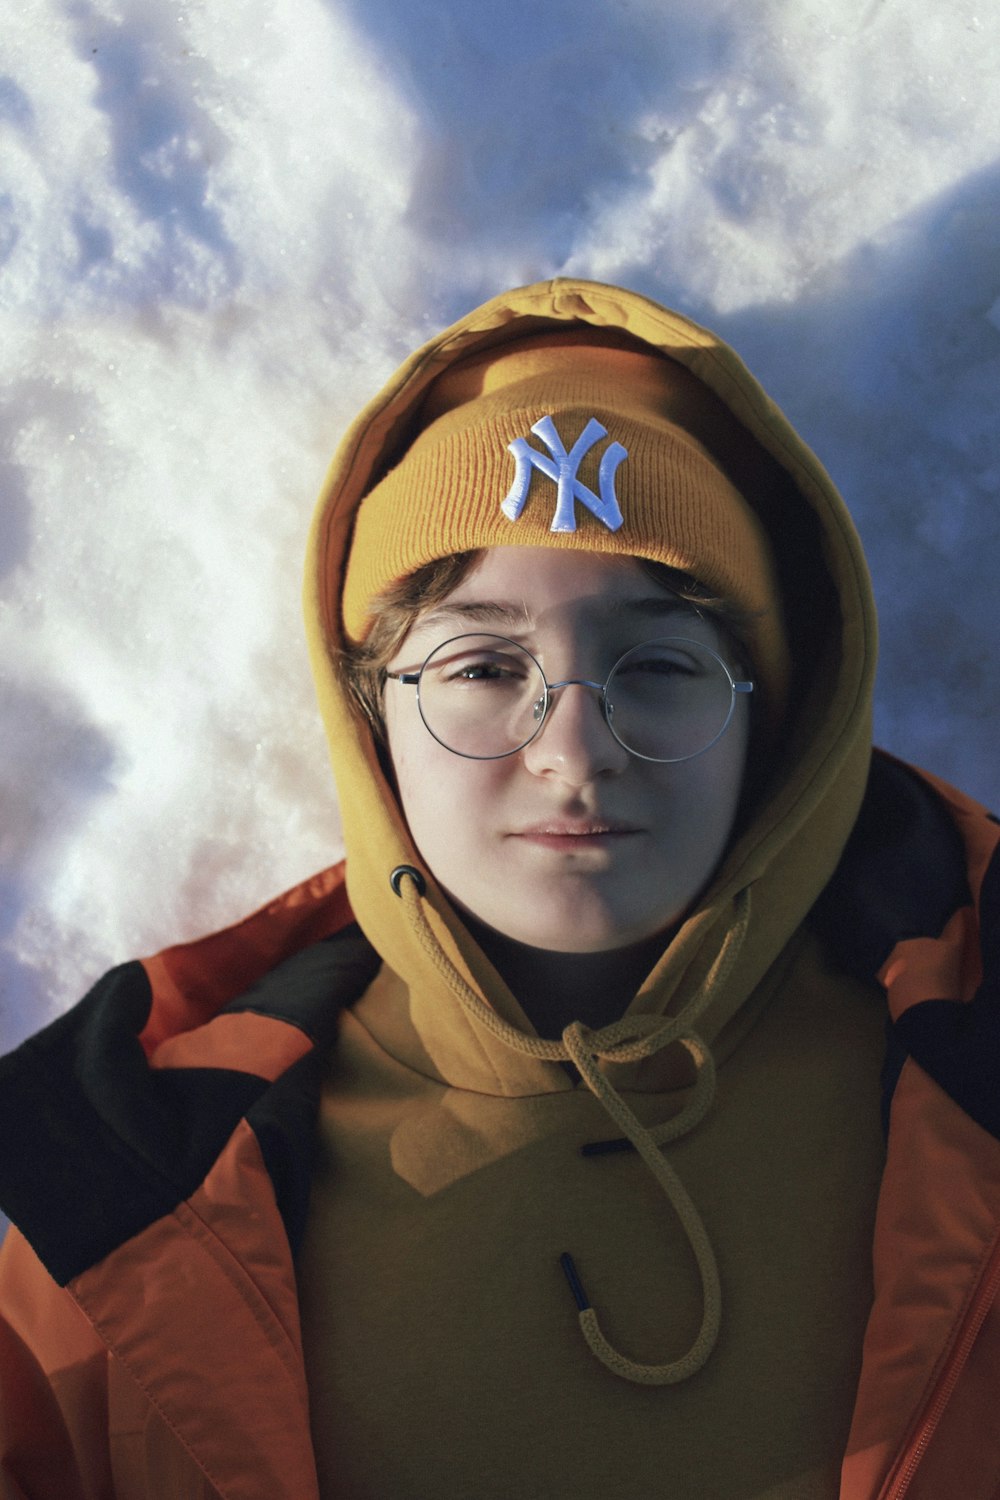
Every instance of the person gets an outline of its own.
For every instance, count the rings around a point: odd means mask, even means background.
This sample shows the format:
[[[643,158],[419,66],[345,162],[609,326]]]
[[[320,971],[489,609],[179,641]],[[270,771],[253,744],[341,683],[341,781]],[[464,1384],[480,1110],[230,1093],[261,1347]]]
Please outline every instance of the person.
[[[227,930],[111,971],[80,1004],[0,1064],[0,1200],[14,1223],[0,1258],[0,1471],[3,1497],[458,1497],[623,1495],[802,1500],[988,1500],[1000,1469],[994,1402],[1000,1350],[1000,1109],[998,1087],[1000,829],[984,810],[941,782],[870,748],[876,618],[854,526],[827,475],[731,351],[706,330],[626,289],[560,278],[498,296],[419,349],[351,427],[335,460],[314,521],[305,589],[310,649],[342,807],[346,859]]]

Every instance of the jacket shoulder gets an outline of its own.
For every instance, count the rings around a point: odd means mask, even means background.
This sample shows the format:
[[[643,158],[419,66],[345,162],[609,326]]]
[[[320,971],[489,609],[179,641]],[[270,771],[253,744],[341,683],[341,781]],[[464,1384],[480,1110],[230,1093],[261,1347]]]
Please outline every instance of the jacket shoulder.
[[[361,995],[379,967],[380,958],[354,924],[292,953],[221,1005],[233,983],[231,969],[220,973],[211,1011],[205,1004],[205,985],[192,1003],[173,1003],[173,1019],[200,1020],[188,1029],[151,1041],[150,1020],[155,1014],[155,978],[143,962],[126,963],[102,978],[79,1004],[0,1061],[0,1206],[23,1232],[54,1279],[63,1285],[189,1197],[198,1188],[242,1118],[254,1128],[291,1234],[299,1226],[315,1104],[322,1060],[335,1035],[340,1010]],[[183,968],[174,965],[170,981],[178,987]]]
[[[271,972],[275,967],[301,950],[349,926],[354,920],[346,895],[345,865],[342,861],[293,886],[248,915],[218,931],[170,947],[140,961],[150,984],[150,1010],[141,1038],[146,1051],[154,1049],[165,1037],[197,1026]]]
[[[941,780],[877,751],[860,813],[837,870],[809,918],[834,961],[849,973],[883,985],[890,1015],[887,1054],[883,1077],[886,1121],[893,1091],[906,1059],[911,1057],[963,1112],[1000,1140],[1000,825],[993,813]]]
[[[875,980],[895,946],[904,939],[938,935],[954,912],[971,901],[969,851],[954,809],[942,796],[944,785],[883,752],[874,751],[861,808],[838,865],[810,914],[810,925],[819,933],[838,965],[857,978]],[[1000,836],[1000,828],[990,825],[984,808],[974,817],[975,804],[962,797],[960,802],[971,826],[982,824]]]

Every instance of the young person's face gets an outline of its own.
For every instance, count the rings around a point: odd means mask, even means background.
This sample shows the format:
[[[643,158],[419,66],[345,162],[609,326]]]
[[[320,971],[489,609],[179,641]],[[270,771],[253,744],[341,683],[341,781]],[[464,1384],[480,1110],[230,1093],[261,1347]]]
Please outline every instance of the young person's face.
[[[732,722],[716,744],[693,759],[671,764],[640,760],[617,742],[606,723],[597,692],[579,685],[559,689],[539,735],[518,752],[497,760],[464,759],[434,740],[420,717],[415,687],[388,680],[385,705],[388,743],[403,810],[420,855],[457,908],[518,942],[558,952],[606,952],[650,939],[679,921],[712,876],[730,839],[743,781],[748,731],[748,698],[738,695]],[[617,660],[633,646],[665,634],[695,639],[714,648],[740,676],[717,627],[657,586],[633,559],[544,548],[489,549],[443,603],[416,620],[389,667],[415,673],[433,648],[465,632],[488,632],[519,641],[537,658],[550,683],[578,677],[602,683]]]

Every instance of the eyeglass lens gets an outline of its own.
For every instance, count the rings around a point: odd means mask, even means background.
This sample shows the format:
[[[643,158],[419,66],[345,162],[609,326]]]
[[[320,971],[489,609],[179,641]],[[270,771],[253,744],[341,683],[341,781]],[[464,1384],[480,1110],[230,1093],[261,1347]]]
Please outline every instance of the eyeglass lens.
[[[444,642],[426,659],[419,680],[420,711],[427,729],[446,747],[465,757],[487,759],[500,757],[524,747],[539,731],[545,711],[546,681],[537,661],[519,644],[493,635],[469,634]],[[605,686],[605,714],[613,734],[626,749],[646,759],[667,762],[691,758],[710,746],[726,727],[733,710],[734,686],[724,663],[710,648],[692,640],[670,637],[651,640],[633,648],[617,662]]]

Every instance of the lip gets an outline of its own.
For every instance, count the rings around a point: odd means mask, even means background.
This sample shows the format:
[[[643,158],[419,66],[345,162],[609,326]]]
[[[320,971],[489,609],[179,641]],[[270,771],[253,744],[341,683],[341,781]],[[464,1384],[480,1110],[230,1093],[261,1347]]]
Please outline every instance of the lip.
[[[515,831],[511,836],[532,844],[565,852],[590,848],[609,848],[642,834],[644,830],[638,826],[615,819],[591,818],[579,820],[551,818]]]

